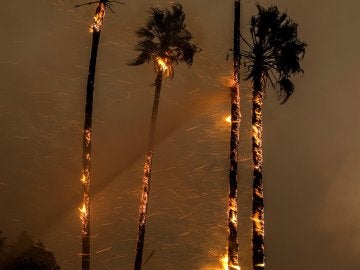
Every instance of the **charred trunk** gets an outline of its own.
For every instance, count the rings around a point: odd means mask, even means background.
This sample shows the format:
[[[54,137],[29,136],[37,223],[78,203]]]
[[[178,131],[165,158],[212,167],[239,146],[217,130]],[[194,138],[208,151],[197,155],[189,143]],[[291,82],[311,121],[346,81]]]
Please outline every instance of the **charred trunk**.
[[[159,71],[157,74],[155,81],[155,92],[151,120],[147,152],[145,160],[144,169],[143,183],[141,199],[139,211],[139,218],[138,235],[136,251],[136,255],[134,267],[134,270],[141,270],[142,264],[142,260],[144,244],[145,233],[146,219],[150,187],[151,173],[152,168],[153,154],[155,138],[155,134],[158,111],[159,104],[160,98],[160,94],[162,82],[163,72]]]
[[[229,229],[228,248],[228,269],[231,270],[239,269],[238,256],[238,250],[239,246],[237,238],[237,173],[238,153],[239,131],[241,117],[240,112],[240,95],[239,91],[240,79],[239,77],[240,73],[240,0],[235,0],[234,3],[235,16],[234,23],[234,42],[233,46],[234,51],[233,64],[233,84],[230,90],[231,92],[231,123],[230,146],[230,163],[229,182],[230,186],[229,193],[228,218]]]
[[[91,132],[92,122],[93,100],[94,83],[95,77],[96,61],[99,42],[100,36],[100,32],[94,31],[93,34],[92,46],[87,85],[86,95],[85,118],[84,124],[83,143],[83,173],[82,177],[83,193],[83,202],[84,212],[85,212],[82,224],[82,270],[90,270],[90,178],[91,156]]]
[[[265,267],[264,244],[264,200],[263,191],[262,168],[263,161],[262,150],[262,116],[263,90],[262,79],[261,74],[255,75],[253,80],[252,121],[252,140],[253,162],[253,193],[252,197],[253,203],[252,211],[253,231],[252,239],[253,259],[253,270],[263,270]]]

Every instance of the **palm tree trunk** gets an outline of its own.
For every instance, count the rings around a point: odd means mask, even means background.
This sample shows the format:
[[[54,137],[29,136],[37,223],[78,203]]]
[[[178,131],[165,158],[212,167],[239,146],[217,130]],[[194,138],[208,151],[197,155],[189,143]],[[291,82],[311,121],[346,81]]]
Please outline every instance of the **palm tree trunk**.
[[[156,126],[160,96],[163,73],[162,71],[158,71],[155,81],[155,92],[151,120],[147,153],[145,158],[144,171],[142,192],[140,205],[139,210],[139,218],[138,235],[136,251],[136,255],[134,269],[137,270],[141,270],[142,264],[142,259],[145,233],[146,217],[147,212],[149,195],[152,165]]]
[[[91,156],[91,134],[93,102],[93,96],[95,75],[96,61],[99,42],[100,36],[100,32],[94,31],[93,36],[92,46],[87,85],[86,99],[85,114],[84,129],[83,138],[83,167],[82,176],[81,180],[83,188],[83,204],[81,209],[82,231],[82,270],[90,270],[90,178]]]
[[[252,135],[253,167],[253,207],[252,211],[253,231],[252,241],[253,257],[253,270],[261,270],[265,268],[264,243],[264,199],[263,192],[262,169],[263,160],[262,149],[262,115],[263,93],[263,88],[261,75],[255,75],[253,82],[253,101],[252,116]]]
[[[234,46],[233,69],[233,84],[231,88],[231,124],[230,147],[230,163],[229,182],[230,186],[229,193],[228,216],[229,231],[228,246],[228,269],[231,270],[239,269],[238,256],[238,248],[239,246],[237,238],[237,173],[238,153],[239,131],[241,117],[240,110],[239,76],[240,74],[240,0],[235,0],[234,3],[235,16],[234,23]]]

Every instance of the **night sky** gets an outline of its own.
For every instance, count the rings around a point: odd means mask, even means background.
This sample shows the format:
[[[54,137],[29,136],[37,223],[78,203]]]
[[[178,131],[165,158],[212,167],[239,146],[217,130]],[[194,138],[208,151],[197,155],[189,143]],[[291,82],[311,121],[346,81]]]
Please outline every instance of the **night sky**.
[[[284,106],[278,103],[272,89],[268,89],[264,106],[264,169],[266,260],[268,270],[335,270],[360,269],[360,213],[357,209],[360,202],[360,130],[356,125],[360,122],[359,29],[359,1],[349,0],[344,2],[319,0],[307,1],[257,1],[265,6],[275,4],[299,24],[299,37],[308,44],[303,64],[304,74],[295,79],[295,93]],[[74,8],[82,0],[2,0],[0,11],[1,24],[0,31],[0,229],[11,241],[24,229],[53,251],[62,269],[80,269],[81,231],[78,208],[81,202],[82,134],[87,73],[91,46],[91,35],[88,30],[97,5]],[[224,121],[231,111],[228,81],[232,74],[232,62],[225,59],[228,51],[232,46],[233,0],[182,0],[187,26],[194,36],[193,40],[202,50],[195,58],[191,69],[183,64],[175,67],[175,78],[164,82],[161,94],[144,258],[152,254],[143,270],[220,270],[218,260],[224,254],[227,243],[227,215],[229,124]],[[91,222],[92,230],[92,269],[132,270],[135,253],[138,208],[155,78],[152,63],[132,68],[125,64],[135,57],[136,30],[145,24],[150,6],[167,7],[173,1],[123,1],[127,4],[114,6],[115,14],[107,12],[101,34],[94,94]],[[250,137],[251,83],[241,82],[242,116],[240,142],[239,183],[239,259],[242,270],[251,270],[251,142]],[[242,0],[241,31],[247,37],[249,17],[256,12],[254,1]]]

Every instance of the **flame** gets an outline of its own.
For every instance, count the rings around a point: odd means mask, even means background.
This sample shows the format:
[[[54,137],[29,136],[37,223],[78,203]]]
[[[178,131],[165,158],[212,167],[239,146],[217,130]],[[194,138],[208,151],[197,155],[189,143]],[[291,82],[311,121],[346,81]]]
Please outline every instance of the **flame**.
[[[166,58],[157,57],[155,58],[156,66],[156,71],[161,71],[164,73],[165,77],[172,77],[173,75],[173,67],[170,59],[165,57]]]
[[[259,189],[255,189],[255,192],[256,196],[260,197],[261,198],[265,197],[263,196],[263,192],[260,190]]]
[[[254,221],[255,225],[255,231],[259,234],[263,236],[264,236],[264,222],[260,217],[261,213],[257,212],[256,212],[251,219],[252,220]]]
[[[87,182],[87,177],[85,172],[83,172],[80,180],[82,184],[86,184]]]
[[[227,251],[226,254],[219,260],[220,264],[221,262],[222,270],[228,270],[228,256]]]
[[[237,204],[236,199],[232,198],[230,198],[229,203],[229,219],[231,223],[232,223],[234,227],[237,227]]]
[[[85,136],[84,134],[86,145],[87,147],[90,143],[91,139],[91,131],[90,129],[86,129],[85,132]]]
[[[236,82],[234,80],[233,75],[229,75],[231,76],[220,76],[218,80],[220,81],[221,85],[227,88],[230,88],[234,86]]]
[[[157,56],[156,60],[159,67],[162,71],[164,71],[168,70],[168,67],[166,63],[166,58],[164,61],[162,58],[158,57]]]
[[[86,204],[84,201],[82,207],[79,208],[80,214],[80,218],[83,224],[87,221],[88,214]]]
[[[252,133],[254,141],[256,146],[254,150],[255,150],[255,163],[254,165],[255,169],[261,170],[263,163],[262,142],[262,126],[261,122],[262,118],[262,113],[261,109],[262,105],[262,97],[258,95],[256,95],[254,99],[254,101],[257,106],[256,110],[254,111],[256,120],[256,124],[252,125]]]
[[[84,163],[84,165],[81,176],[80,181],[82,183],[83,189],[83,194],[82,205],[79,209],[80,213],[80,218],[82,225],[82,234],[83,236],[88,234],[89,217],[89,213],[90,199],[89,195],[90,179],[90,165],[91,155],[90,151],[91,141],[91,129],[85,129],[84,131],[84,135],[83,139],[84,145],[85,146],[83,159]]]
[[[225,121],[229,123],[231,123],[231,115],[229,115],[229,116],[225,118]]]
[[[103,3],[99,3],[99,5],[96,10],[95,16],[93,17],[94,21],[90,27],[89,31],[91,32],[91,33],[95,31],[98,32],[101,30],[102,23],[105,16],[105,6]]]
[[[81,174],[80,182],[85,186],[83,187],[87,187],[90,181],[90,175],[89,170],[87,167],[86,169],[82,171],[82,176]]]
[[[219,261],[221,265],[221,270],[230,270],[228,269],[235,270],[241,270],[240,266],[236,266],[231,264],[229,264],[228,254],[227,252],[223,255],[224,256],[220,258]]]
[[[149,183],[151,171],[152,157],[153,153],[151,151],[147,153],[144,166],[143,186],[143,190],[142,190],[140,206],[139,210],[140,224],[141,226],[145,224],[146,220],[147,207],[148,203],[149,189]]]

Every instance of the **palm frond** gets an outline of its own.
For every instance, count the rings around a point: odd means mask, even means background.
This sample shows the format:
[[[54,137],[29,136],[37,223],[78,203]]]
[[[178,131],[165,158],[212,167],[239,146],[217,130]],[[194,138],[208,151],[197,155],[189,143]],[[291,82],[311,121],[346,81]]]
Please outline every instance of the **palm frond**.
[[[289,78],[303,71],[300,64],[300,60],[304,57],[305,49],[307,45],[298,38],[297,24],[288,17],[287,13],[281,13],[276,6],[272,6],[265,8],[257,4],[258,14],[252,17],[250,21],[250,32],[252,39],[252,43],[248,51],[244,50],[240,54],[251,64],[247,65],[246,79],[248,80],[259,74],[264,74],[261,76],[268,76],[268,79],[274,80],[278,97],[281,103],[285,103],[294,91],[294,86]]]
[[[292,81],[288,78],[282,78],[276,83],[280,86],[279,87],[277,91],[277,95],[280,102],[280,104],[284,104],[294,92],[294,85]]]
[[[139,65],[149,61],[158,57],[167,57],[173,63],[184,62],[190,66],[193,62],[194,55],[200,51],[200,50],[195,44],[191,43],[193,37],[190,32],[186,29],[185,18],[185,14],[180,3],[176,3],[169,9],[162,10],[158,8],[154,7],[150,9],[150,15],[145,27],[139,28],[136,32],[136,34],[140,39],[135,48],[140,53],[138,57],[128,63],[131,65]]]
[[[136,34],[138,37],[146,39],[151,40],[155,37],[154,33],[147,28],[146,27],[143,27],[139,28],[136,32]]]
[[[149,62],[151,60],[151,56],[150,58],[149,55],[144,52],[143,52],[134,59],[128,62],[127,64],[130,66],[136,66],[146,63],[144,62]]]

